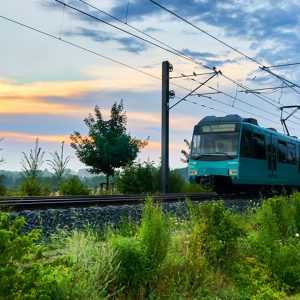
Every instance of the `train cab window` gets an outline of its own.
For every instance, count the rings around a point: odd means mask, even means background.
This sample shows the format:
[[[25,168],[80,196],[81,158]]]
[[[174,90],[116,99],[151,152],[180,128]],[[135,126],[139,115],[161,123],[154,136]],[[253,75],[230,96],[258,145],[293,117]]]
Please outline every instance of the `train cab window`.
[[[241,147],[241,157],[244,157],[258,159],[266,159],[266,151],[265,140],[265,136],[257,133],[253,132],[246,128],[244,128],[242,132]]]

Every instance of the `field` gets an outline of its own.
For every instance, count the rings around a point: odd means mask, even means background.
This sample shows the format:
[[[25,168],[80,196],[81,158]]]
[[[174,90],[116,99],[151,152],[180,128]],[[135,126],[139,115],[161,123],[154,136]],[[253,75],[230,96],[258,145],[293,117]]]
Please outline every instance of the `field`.
[[[260,208],[252,208],[242,214],[235,213],[224,208],[223,202],[219,202],[196,205],[188,202],[189,213],[183,220],[164,213],[159,205],[153,204],[150,198],[146,201],[141,222],[138,224],[125,220],[116,228],[108,226],[97,233],[88,228],[81,231],[59,231],[46,240],[42,239],[39,231],[23,232],[24,219],[20,218],[14,219],[6,213],[0,213],[0,299],[15,300],[32,299],[86,299],[90,300],[119,299],[269,299],[300,299],[300,194],[295,194],[289,197],[278,197],[266,200]]]

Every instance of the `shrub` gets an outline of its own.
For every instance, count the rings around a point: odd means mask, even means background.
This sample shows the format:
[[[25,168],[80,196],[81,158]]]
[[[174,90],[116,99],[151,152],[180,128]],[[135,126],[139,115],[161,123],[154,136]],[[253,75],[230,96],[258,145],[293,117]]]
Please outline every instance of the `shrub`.
[[[48,195],[51,193],[50,192],[49,188],[45,185],[43,185],[39,179],[40,178],[34,177],[26,177],[22,182],[20,187],[20,191],[21,195],[26,196],[37,196]]]
[[[117,180],[117,187],[120,192],[127,194],[136,194],[140,193],[143,194],[154,193],[158,191],[157,180],[158,175],[157,170],[153,164],[154,163],[146,162],[142,164],[140,163],[136,163],[126,167],[120,175]]]
[[[238,241],[245,233],[242,224],[242,218],[225,208],[223,203],[218,202],[212,203],[190,206],[190,210],[193,227],[191,235],[192,243],[196,244],[201,250],[203,254],[211,265],[218,269],[225,271],[229,269],[232,265],[232,262],[237,260],[239,255],[238,249],[239,249]]]
[[[185,182],[182,188],[181,192],[186,193],[199,193],[209,191],[202,186],[202,185],[195,183],[191,183]]]
[[[139,231],[138,236],[145,250],[145,254],[150,264],[149,269],[155,272],[156,270],[161,264],[166,257],[170,240],[170,234],[169,223],[167,218],[164,214],[160,205],[155,205],[149,197],[146,201],[145,206],[143,212],[142,219]]]
[[[144,288],[148,278],[147,269],[148,262],[147,262],[145,257],[144,250],[140,241],[134,238],[118,236],[114,236],[111,240],[111,244],[113,249],[115,253],[115,267],[118,267],[117,280],[119,288],[125,287],[126,293],[135,298],[139,295],[144,295]]]
[[[251,251],[259,261],[265,264],[270,270],[273,276],[281,281],[284,287],[294,290],[299,290],[300,270],[300,255],[298,250],[300,245],[300,241],[298,235],[298,224],[299,214],[298,216],[299,194],[289,198],[285,197],[278,197],[266,200],[253,218],[253,227],[257,228],[248,239]]]
[[[117,180],[117,187],[120,192],[127,194],[152,194],[157,193],[161,191],[161,183],[160,168],[155,167],[152,162],[146,162],[142,163],[136,163],[125,168],[123,172],[119,176]],[[182,192],[185,182],[183,178],[175,171],[170,171],[170,192],[176,193],[177,192]]]
[[[36,243],[40,236],[38,231],[32,231],[26,234],[22,232],[25,222],[23,218],[13,218],[7,214],[0,213],[0,299],[13,300],[21,300],[26,299],[30,300],[39,299],[66,299],[66,294],[65,287],[68,281],[68,270],[62,266],[51,265],[51,263],[42,260],[42,254],[43,248]]]
[[[185,184],[185,181],[182,176],[177,173],[176,171],[172,170],[170,173],[170,192],[172,193],[176,193],[183,192],[183,188]],[[160,177],[159,175],[159,179],[160,181]]]
[[[69,290],[70,290],[70,299],[81,299],[98,300],[103,299],[109,295],[109,293],[114,293],[117,291],[113,285],[116,281],[116,277],[119,271],[117,266],[113,265],[114,256],[112,250],[109,245],[102,242],[97,239],[97,235],[89,230],[82,232],[74,231],[72,234],[65,237],[61,235],[58,236],[60,243],[59,247],[63,253],[63,255],[68,261],[70,266],[71,274]]]
[[[88,189],[80,180],[77,176],[73,176],[69,178],[64,180],[61,184],[60,187],[60,194],[63,195],[87,195],[89,194],[89,190]]]

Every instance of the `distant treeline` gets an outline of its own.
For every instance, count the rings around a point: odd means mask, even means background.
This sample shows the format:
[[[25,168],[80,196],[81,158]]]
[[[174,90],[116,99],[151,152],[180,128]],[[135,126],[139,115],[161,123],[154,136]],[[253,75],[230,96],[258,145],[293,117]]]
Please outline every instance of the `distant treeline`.
[[[101,183],[105,183],[105,175],[100,175],[94,176],[90,174],[85,170],[79,170],[79,172],[75,172],[71,170],[67,170],[66,174],[63,176],[67,178],[71,176],[78,176],[83,183],[90,188],[95,188],[100,187]],[[7,189],[12,190],[17,189],[21,185],[24,178],[23,172],[19,171],[14,171],[0,170],[0,174],[1,184],[5,186]],[[46,185],[52,190],[57,190],[57,186],[58,184],[57,179],[52,173],[47,170],[43,170],[45,171],[40,171],[39,179],[42,183]]]

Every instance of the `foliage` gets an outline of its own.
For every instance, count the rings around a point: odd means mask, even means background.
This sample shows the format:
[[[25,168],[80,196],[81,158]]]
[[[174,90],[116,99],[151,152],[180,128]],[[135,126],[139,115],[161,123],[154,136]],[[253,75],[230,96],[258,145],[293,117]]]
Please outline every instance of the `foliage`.
[[[55,299],[66,299],[65,284],[68,279],[68,270],[62,266],[57,267],[52,265],[43,260],[42,254],[43,248],[36,243],[39,238],[39,231],[33,231],[26,234],[22,233],[24,222],[24,218],[11,218],[8,214],[0,213],[0,299],[14,300]]]
[[[119,175],[116,182],[118,190],[123,193],[128,194],[149,194],[160,193],[161,189],[160,169],[155,166],[153,162],[145,162],[143,163],[135,163],[131,165],[126,167]],[[174,170],[170,172],[170,192],[176,193],[177,192],[182,192],[185,185],[184,179]]]
[[[62,240],[63,242],[60,241],[60,248],[70,267],[71,275],[70,283],[71,283],[70,299],[81,299],[98,300],[103,299],[113,292],[112,282],[115,282],[119,267],[113,265],[114,255],[111,248],[106,244],[99,241],[96,234],[90,230],[86,230],[83,232],[74,231],[71,235],[66,237],[59,235],[56,237]]]
[[[256,257],[259,261],[267,266],[275,279],[282,281],[288,289],[300,291],[300,287],[299,283],[300,277],[300,255],[298,250],[300,246],[299,231],[299,204],[300,194],[296,194],[289,198],[283,197],[274,198],[264,202],[261,208],[257,212],[252,221],[252,226],[260,229],[249,236],[249,242],[250,252],[256,250]]]
[[[39,178],[35,177],[25,177],[22,182],[20,186],[20,194],[23,196],[36,196],[49,195],[50,193],[50,191],[47,185],[43,184]]]
[[[88,136],[84,137],[78,132],[74,132],[71,136],[72,141],[71,145],[75,150],[79,160],[91,168],[91,172],[98,174],[103,173],[107,175],[107,179],[114,174],[116,168],[123,167],[133,162],[141,148],[145,145],[143,142],[132,137],[126,131],[127,120],[124,110],[123,103],[116,104],[115,102],[111,109],[110,120],[104,120],[101,112],[98,106],[95,107],[95,117],[91,114],[84,120],[85,124],[88,128]]]
[[[154,204],[149,197],[146,201],[145,206],[143,212],[142,219],[139,231],[138,236],[144,248],[146,256],[150,263],[149,267],[150,271],[155,271],[161,264],[166,257],[170,240],[170,234],[169,223],[167,218],[164,214],[161,207],[158,205]]]
[[[34,148],[30,150],[29,155],[24,152],[22,152],[23,156],[23,160],[21,162],[23,170],[25,177],[31,177],[36,178],[39,174],[41,168],[44,162],[44,157],[45,153],[39,145],[39,141],[37,137]]]
[[[223,271],[231,267],[233,261],[238,259],[238,241],[245,233],[242,227],[242,219],[238,216],[225,208],[223,203],[217,202],[218,203],[205,204],[198,206],[190,206],[190,212],[193,224],[193,229],[191,236],[194,242],[198,244],[203,254],[207,259],[210,264],[217,268],[221,268]]]
[[[89,191],[86,185],[83,184],[80,179],[76,176],[71,176],[63,181],[60,186],[60,190],[59,190],[61,195],[88,195],[89,193]]]
[[[113,249],[115,253],[115,267],[119,267],[117,278],[117,283],[119,288],[125,287],[126,291],[129,295],[134,296],[140,295],[144,293],[143,289],[145,284],[147,281],[147,267],[148,263],[144,254],[144,250],[140,241],[132,237],[114,236],[111,240],[111,244]]]
[[[64,151],[64,142],[62,142],[60,152],[56,151],[55,151],[52,153],[51,154],[52,159],[51,160],[47,160],[48,163],[54,172],[54,173],[59,180],[62,178],[66,171],[66,170],[71,158],[70,156],[65,156]]]
[[[53,236],[51,242],[40,245],[38,232],[23,233],[24,219],[14,219],[7,214],[0,214],[0,299],[22,299],[77,300],[86,299],[93,300],[116,299],[237,299],[261,300],[276,299],[296,299],[299,292],[300,264],[299,251],[300,244],[299,225],[300,193],[289,197],[279,197],[267,200],[258,208],[240,215],[225,208],[223,203],[188,204],[189,212],[187,218],[181,219],[175,216],[165,214],[160,205],[147,199],[144,207],[141,221],[136,225],[125,221],[116,229],[112,228],[100,234],[88,229],[71,233],[63,232]]]
[[[135,163],[131,165],[126,167],[122,173],[118,176],[117,181],[117,187],[120,192],[127,194],[137,194],[141,193],[150,194],[156,193],[158,190],[158,179],[157,181],[158,174],[157,170],[152,162],[147,162],[143,163]]]

